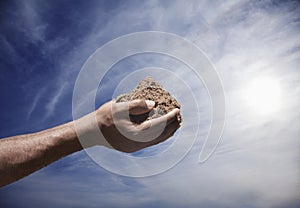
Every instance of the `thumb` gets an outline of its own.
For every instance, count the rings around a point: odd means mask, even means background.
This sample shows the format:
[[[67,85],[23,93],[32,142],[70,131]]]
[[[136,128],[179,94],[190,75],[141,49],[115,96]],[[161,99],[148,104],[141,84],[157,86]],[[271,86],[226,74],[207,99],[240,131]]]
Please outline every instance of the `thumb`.
[[[150,100],[134,100],[129,102],[129,114],[133,115],[137,115],[146,113],[152,110],[155,105],[155,102]]]
[[[134,100],[127,102],[123,102],[117,103],[119,110],[123,111],[123,112],[127,111],[128,112],[129,110],[129,114],[133,115],[137,115],[146,113],[152,110],[155,105],[155,102],[150,100],[143,100],[137,99],[139,100]]]

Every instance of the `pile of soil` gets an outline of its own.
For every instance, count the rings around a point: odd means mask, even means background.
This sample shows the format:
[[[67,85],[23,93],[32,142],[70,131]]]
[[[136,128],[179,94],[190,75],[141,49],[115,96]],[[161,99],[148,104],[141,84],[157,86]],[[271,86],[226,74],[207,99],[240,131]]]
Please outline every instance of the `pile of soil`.
[[[168,91],[166,90],[159,84],[150,77],[147,77],[142,80],[139,83],[130,93],[122,94],[116,98],[116,102],[126,102],[131,101],[137,99],[147,100],[151,100],[155,102],[155,106],[153,110],[149,113],[137,116],[130,116],[131,121],[136,123],[140,123],[147,120],[159,117],[169,112],[175,108],[179,108],[180,110],[180,105],[176,99],[172,97]],[[182,120],[180,113],[177,117],[179,124]]]

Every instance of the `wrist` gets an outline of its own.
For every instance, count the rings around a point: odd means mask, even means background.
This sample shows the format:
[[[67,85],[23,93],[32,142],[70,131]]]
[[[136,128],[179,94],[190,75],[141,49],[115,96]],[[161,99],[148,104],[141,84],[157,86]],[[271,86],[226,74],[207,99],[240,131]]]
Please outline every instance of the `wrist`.
[[[78,119],[74,121],[73,122],[74,130],[76,134],[76,136],[78,140],[81,144],[83,148],[87,148],[95,146],[103,146],[111,148],[109,144],[106,140],[101,131],[101,127],[102,123],[99,115],[99,111],[97,110]]]

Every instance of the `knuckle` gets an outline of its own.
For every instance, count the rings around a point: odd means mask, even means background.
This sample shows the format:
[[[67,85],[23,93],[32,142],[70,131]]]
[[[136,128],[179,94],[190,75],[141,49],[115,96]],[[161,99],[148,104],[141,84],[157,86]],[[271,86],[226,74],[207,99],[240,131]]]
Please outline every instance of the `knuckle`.
[[[134,108],[141,106],[141,102],[143,101],[140,100],[134,100],[130,102],[129,106],[131,109]]]
[[[134,107],[137,107],[144,106],[144,101],[139,99],[138,100],[134,100],[133,103]]]
[[[138,128],[139,131],[144,131],[150,129],[151,125],[151,123],[149,122],[144,122],[142,126],[141,124]]]

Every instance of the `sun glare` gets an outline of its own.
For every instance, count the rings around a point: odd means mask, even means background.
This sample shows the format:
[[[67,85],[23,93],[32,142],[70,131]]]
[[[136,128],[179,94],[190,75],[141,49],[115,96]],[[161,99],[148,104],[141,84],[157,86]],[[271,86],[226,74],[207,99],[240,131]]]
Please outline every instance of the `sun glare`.
[[[275,112],[280,108],[281,104],[281,89],[278,81],[274,79],[265,77],[264,77],[253,80],[252,82],[248,83],[250,84],[246,87],[245,93],[244,95],[247,106],[255,112],[261,114],[270,114]]]

